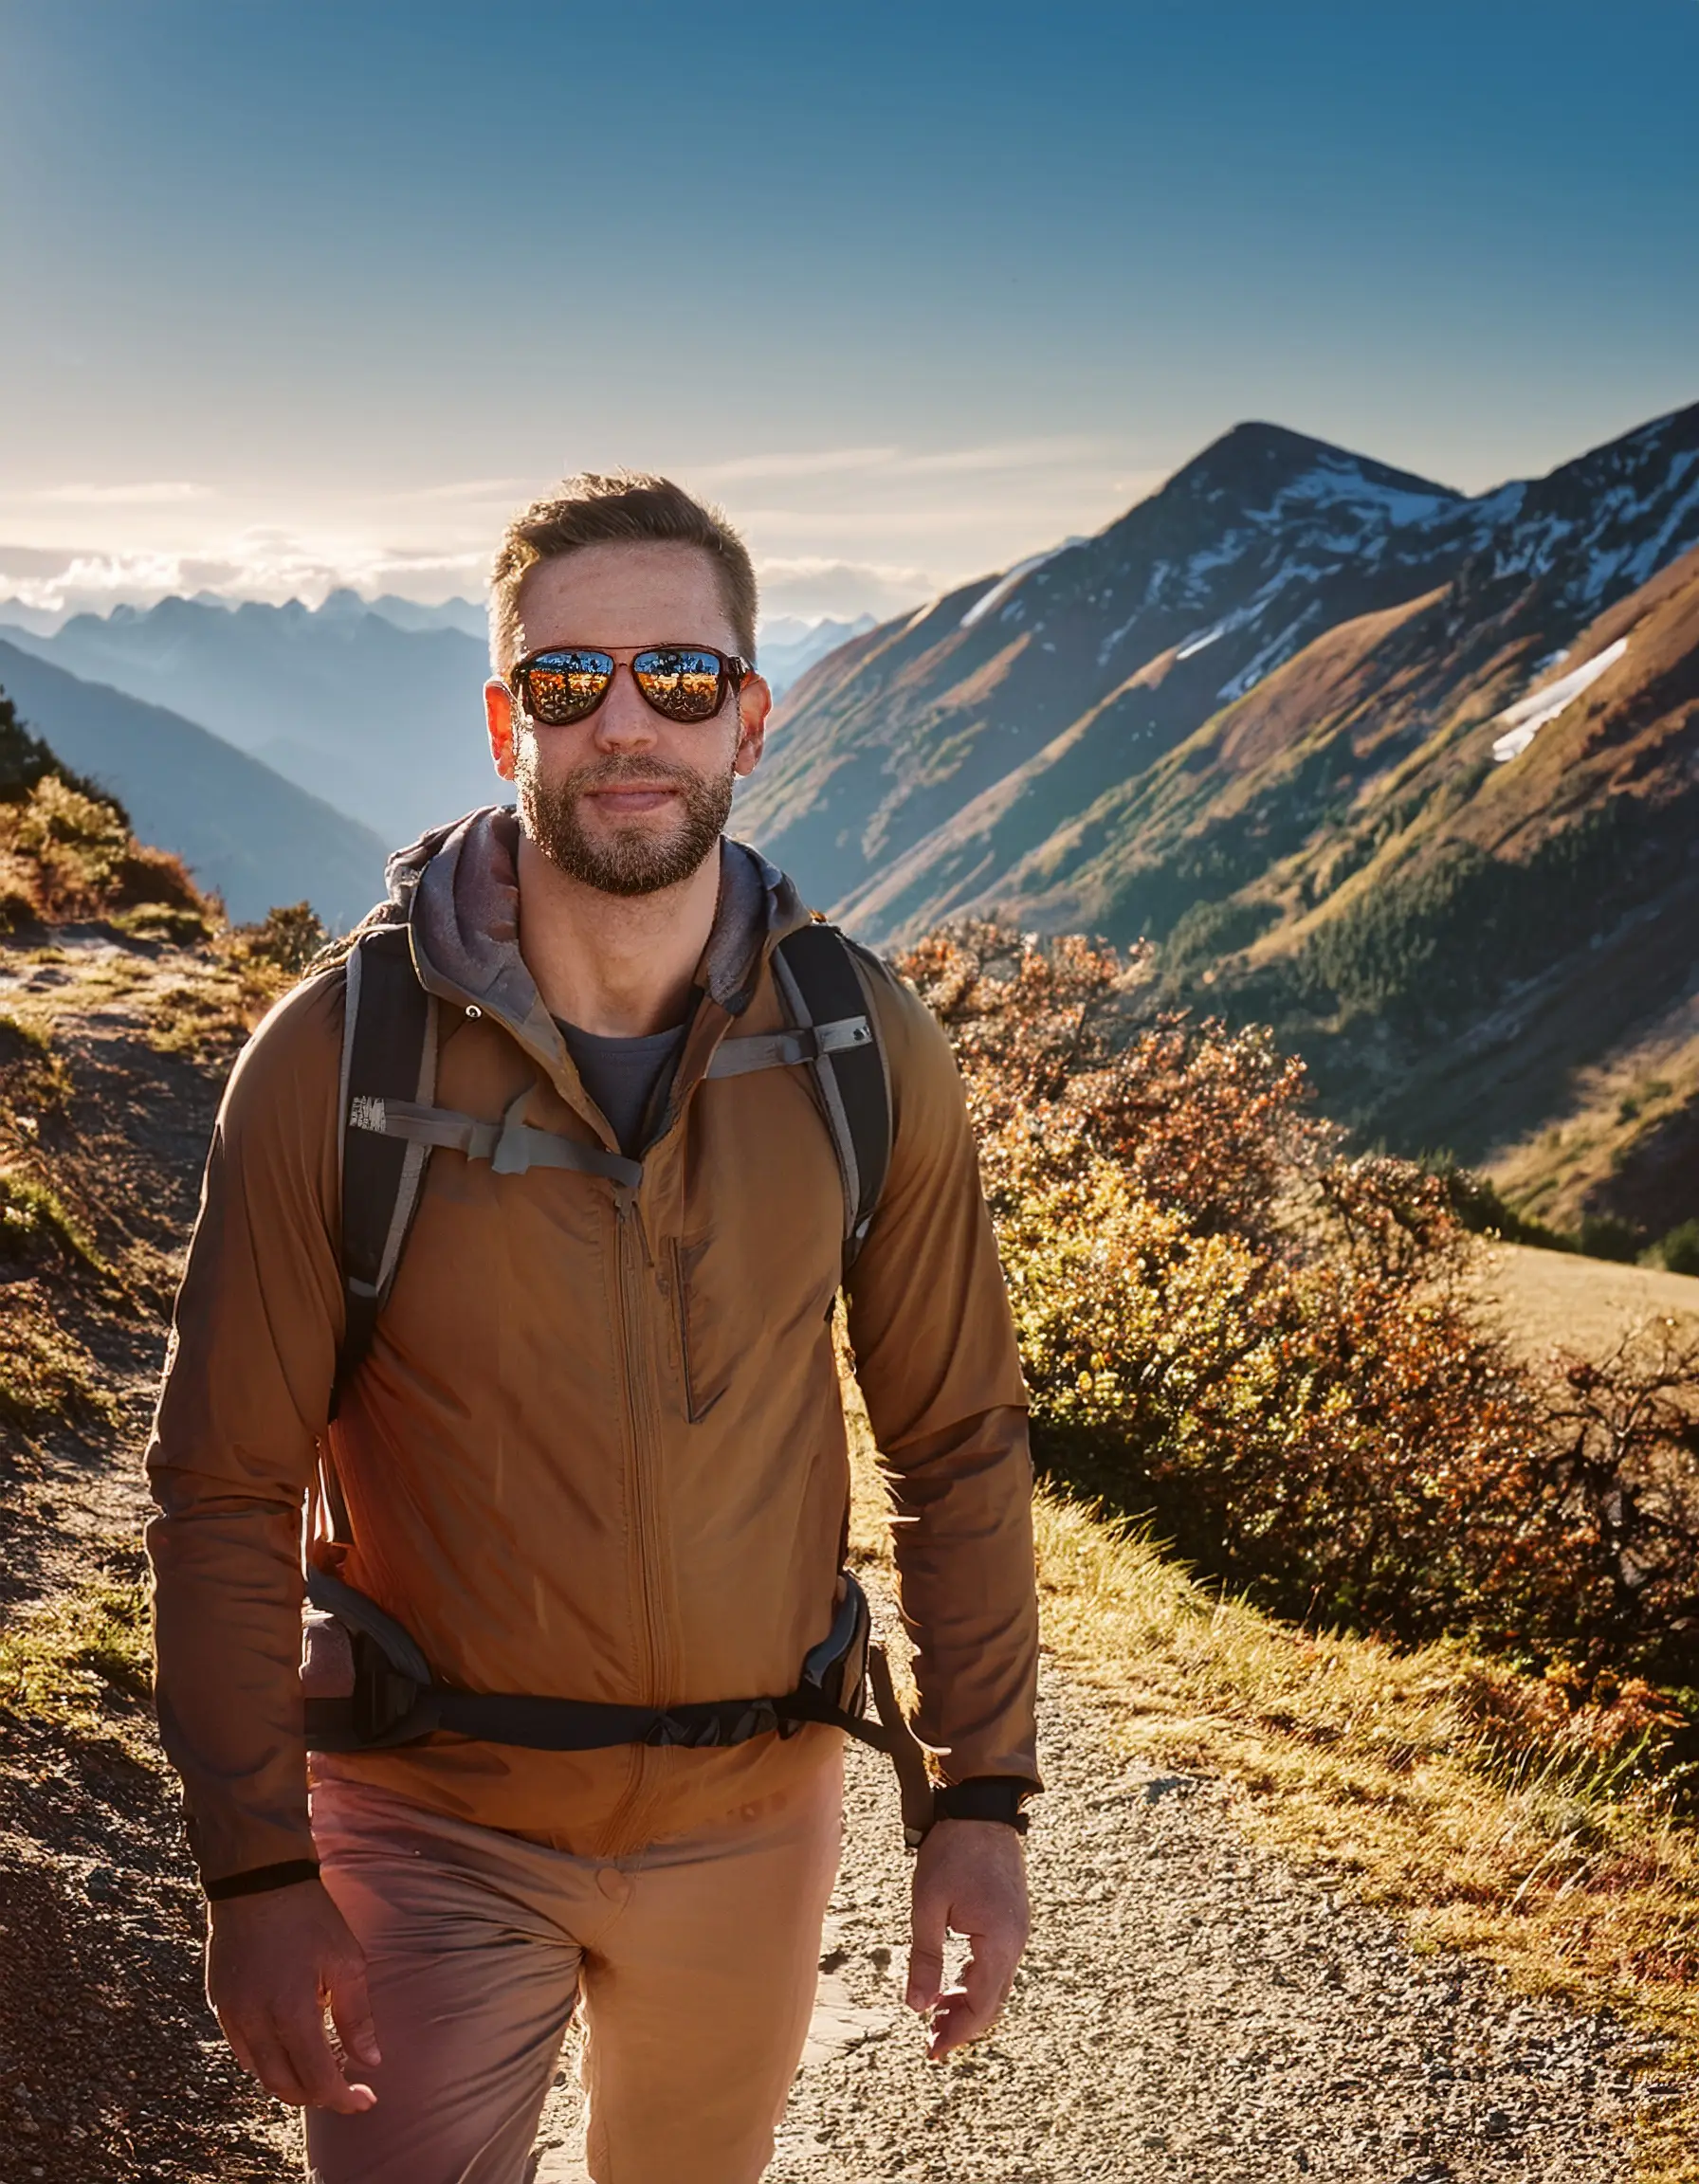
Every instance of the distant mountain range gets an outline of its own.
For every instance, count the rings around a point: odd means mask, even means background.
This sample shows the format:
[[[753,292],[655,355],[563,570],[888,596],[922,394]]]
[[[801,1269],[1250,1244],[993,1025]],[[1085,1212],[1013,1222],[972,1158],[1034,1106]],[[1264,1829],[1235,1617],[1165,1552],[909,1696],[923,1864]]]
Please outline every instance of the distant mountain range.
[[[81,678],[110,685],[198,723],[395,845],[502,793],[485,744],[481,686],[487,673],[486,639],[438,620],[406,629],[393,618],[409,602],[369,607],[351,592],[338,592],[313,611],[296,600],[280,607],[167,597],[149,610],[117,607],[109,616],[76,615],[50,637],[14,631],[11,642]]]
[[[1680,558],[1699,541],[1699,405],[1653,423],[1551,473],[1472,498],[1270,425],[1238,427],[1105,533],[965,588],[843,646],[804,677],[782,707],[767,762],[740,797],[737,823],[822,903],[875,942],[894,942],[949,915],[996,909],[1031,927],[1155,938],[1172,994],[1273,1023],[1309,1057],[1331,1106],[1367,1134],[1502,1160],[1530,1199],[1562,1215],[1623,1203],[1636,1160],[1655,1178],[1632,1217],[1655,1231],[1661,1192],[1699,1214],[1699,1153],[1683,1182],[1651,1142],[1675,1143],[1686,1065],[1671,1046],[1699,955],[1695,745],[1699,743],[1699,569]],[[1666,1091],[1608,1129],[1587,1103],[1653,1041]],[[1521,1141],[1568,1117],[1590,1151],[1543,1164]]]
[[[70,768],[114,792],[127,809],[139,839],[182,855],[200,885],[217,891],[237,921],[260,920],[272,905],[309,900],[328,924],[346,928],[381,896],[386,843],[375,834],[193,722],[110,688],[82,681],[13,645],[0,640],[0,687],[15,703],[20,715]]]
[[[50,631],[8,627],[9,642],[84,679],[103,683],[192,719],[397,845],[429,827],[506,793],[490,767],[484,732],[481,686],[488,672],[485,610],[463,599],[429,607],[386,595],[369,603],[342,589],[317,608],[171,596],[145,610],[121,605],[105,616],[79,613]],[[825,653],[873,626],[867,615],[852,623],[781,618],[763,628],[758,652],[762,671],[781,693]]]

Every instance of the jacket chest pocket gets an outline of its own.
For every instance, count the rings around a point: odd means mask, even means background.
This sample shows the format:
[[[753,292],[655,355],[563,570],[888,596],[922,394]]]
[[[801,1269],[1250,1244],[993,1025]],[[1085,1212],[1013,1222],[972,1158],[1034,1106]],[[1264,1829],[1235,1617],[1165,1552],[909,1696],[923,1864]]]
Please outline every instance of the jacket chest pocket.
[[[724,1299],[717,1296],[703,1267],[712,1239],[705,1235],[673,1239],[670,1246],[672,1300],[676,1324],[682,1391],[685,1415],[692,1425],[703,1419],[725,1393],[730,1375],[728,1312]]]
[[[741,1259],[724,1241],[703,1234],[674,1239],[667,1247],[667,1268],[678,1349],[682,1400],[689,1423],[704,1420],[742,1374],[746,1392],[784,1383],[805,1350],[812,1357],[831,1316],[842,1274],[834,1232],[829,1231],[830,1249],[787,1254],[779,1247]]]

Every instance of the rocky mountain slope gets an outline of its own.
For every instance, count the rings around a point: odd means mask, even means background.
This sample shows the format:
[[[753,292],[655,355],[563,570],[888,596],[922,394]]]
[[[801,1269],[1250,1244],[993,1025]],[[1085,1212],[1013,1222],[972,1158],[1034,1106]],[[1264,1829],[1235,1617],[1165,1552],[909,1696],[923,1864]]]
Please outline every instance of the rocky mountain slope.
[[[9,701],[65,764],[118,796],[144,837],[181,856],[203,888],[217,892],[238,922],[263,919],[271,906],[308,899],[327,924],[345,927],[381,896],[386,841],[190,719],[101,684],[86,682],[0,640],[0,707]]]
[[[1501,1157],[1565,1112],[1580,1078],[1679,1005],[1693,955],[1686,858],[1695,666],[1690,550],[1699,540],[1699,405],[1644,427],[1544,478],[1471,499],[1269,426],[1241,426],[1099,537],[958,593],[840,649],[805,678],[784,709],[771,759],[740,803],[738,823],[855,929],[887,942],[954,915],[997,908],[1030,927],[1156,938],[1170,992],[1272,1023],[1304,1048],[1335,1112],[1407,1149],[1449,1145],[1471,1159]],[[1569,1212],[1611,1201],[1613,1142],[1569,1179],[1516,1170],[1528,1192]]]
[[[488,668],[484,638],[436,620],[397,627],[405,602],[369,607],[351,592],[338,592],[313,611],[295,600],[281,608],[251,602],[235,607],[172,596],[144,610],[119,607],[108,616],[76,615],[51,637],[11,632],[18,646],[71,672],[187,717],[379,835],[392,846],[492,797],[494,778],[484,739],[481,686]]]

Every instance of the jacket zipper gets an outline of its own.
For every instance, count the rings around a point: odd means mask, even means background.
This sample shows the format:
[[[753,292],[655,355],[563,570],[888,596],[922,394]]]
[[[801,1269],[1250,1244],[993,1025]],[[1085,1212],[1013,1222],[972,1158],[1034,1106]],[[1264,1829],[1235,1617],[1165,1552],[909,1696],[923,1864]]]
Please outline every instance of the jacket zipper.
[[[638,1554],[643,1631],[646,1650],[642,1695],[645,1702],[663,1703],[668,1698],[673,1676],[672,1647],[663,1606],[665,1542],[660,1520],[659,1433],[643,1305],[646,1250],[634,1192],[615,1186],[616,1246],[624,1407],[630,1439],[632,1504]],[[644,1752],[638,1746],[630,1791],[618,1817],[628,1828],[643,1803]]]

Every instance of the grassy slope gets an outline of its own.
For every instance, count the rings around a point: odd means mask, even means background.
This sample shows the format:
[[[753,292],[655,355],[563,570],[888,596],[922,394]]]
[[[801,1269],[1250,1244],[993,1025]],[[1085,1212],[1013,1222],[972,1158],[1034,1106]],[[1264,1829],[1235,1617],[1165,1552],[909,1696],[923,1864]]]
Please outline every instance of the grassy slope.
[[[1459,654],[1443,652],[1446,594],[1333,629],[1149,771],[1121,786],[1017,870],[1014,913],[1022,922],[1161,936],[1166,974],[1188,998],[1273,1023],[1306,1053],[1332,1108],[1411,1150],[1445,1144],[1472,1160],[1495,1159],[1517,1198],[1548,1218],[1617,1208],[1654,1221],[1699,1065],[1687,976],[1699,947],[1699,885],[1685,854],[1692,824],[1692,747],[1699,729],[1699,554],[1689,555],[1579,637],[1566,668],[1627,635],[1629,652],[1509,765],[1491,763],[1495,714],[1525,685],[1534,641],[1526,630],[1483,628]]]

